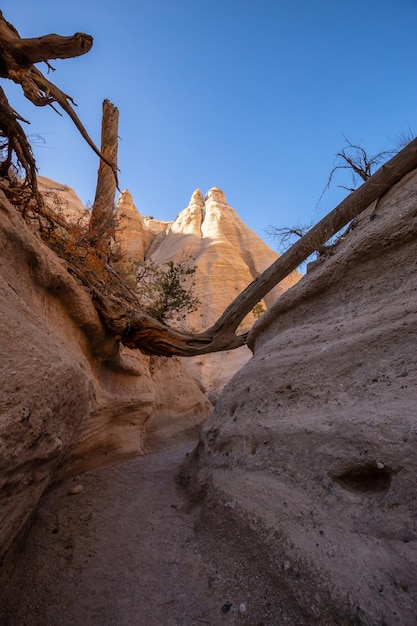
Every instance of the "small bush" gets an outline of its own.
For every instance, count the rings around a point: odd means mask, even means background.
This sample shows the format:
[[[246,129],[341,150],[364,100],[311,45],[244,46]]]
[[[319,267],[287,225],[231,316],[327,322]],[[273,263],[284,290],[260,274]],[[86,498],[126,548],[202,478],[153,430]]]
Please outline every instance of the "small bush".
[[[196,310],[200,303],[199,299],[194,295],[196,266],[191,264],[192,258],[184,257],[177,262],[169,261],[161,265],[156,264],[151,258],[139,264],[137,275],[137,284],[136,291],[143,307],[150,315],[161,322],[174,321],[181,321],[190,313]]]
[[[259,302],[253,307],[252,312],[252,313],[255,318],[255,319],[259,319],[266,311],[261,302]]]

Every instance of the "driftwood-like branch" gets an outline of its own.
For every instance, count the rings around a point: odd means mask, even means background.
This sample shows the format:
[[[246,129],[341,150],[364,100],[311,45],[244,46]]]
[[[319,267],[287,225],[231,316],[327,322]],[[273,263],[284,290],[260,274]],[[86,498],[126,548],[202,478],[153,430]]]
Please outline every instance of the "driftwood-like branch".
[[[408,173],[417,167],[417,138],[373,174],[362,186],[352,193],[249,285],[227,308],[216,323],[210,328],[202,333],[195,335],[177,332],[149,318],[145,315],[125,314],[123,318],[114,311],[107,310],[103,299],[98,308],[106,325],[120,334],[122,343],[131,348],[137,348],[148,354],[165,355],[194,356],[211,352],[233,349],[245,343],[245,336],[236,336],[236,330],[243,319],[268,292],[293,271],[311,254],[399,181]]]
[[[105,326],[114,334],[120,338],[122,344],[133,349],[138,349],[145,354],[163,356],[193,356],[237,348],[245,344],[247,333],[238,337],[234,332],[217,334],[212,334],[208,332],[194,335],[171,328],[156,320],[140,310],[140,304],[136,307],[126,307],[126,299],[118,300],[113,297],[109,298],[99,288],[94,291],[94,299],[95,305]]]
[[[90,35],[82,33],[76,33],[72,36],[60,36],[53,34],[42,36],[35,38],[21,38],[16,35],[16,31],[14,31],[14,37],[10,37],[10,25],[6,26],[4,21],[0,21],[0,39],[8,42],[10,52],[13,59],[18,59],[20,67],[29,67],[33,64],[41,62],[47,62],[52,59],[65,59],[83,55],[87,53],[91,48],[93,43],[93,39]]]
[[[373,174],[363,185],[348,196],[332,211],[321,220],[257,278],[235,299],[218,320],[211,330],[215,332],[223,332],[237,327],[242,320],[263,297],[275,286],[301,264],[310,254],[318,249],[352,220],[397,183],[408,173],[417,167],[417,139],[416,139]]]
[[[13,25],[6,21],[0,10],[0,49],[4,49],[1,52],[9,57],[9,66],[17,63],[19,67],[24,67],[29,68],[32,64],[40,62],[47,62],[51,59],[63,59],[70,58],[82,55],[86,53],[91,49],[93,42],[93,38],[89,35],[82,33],[76,33],[75,35],[67,37],[51,34],[35,38],[21,38]],[[7,78],[7,73],[0,72],[0,76]]]
[[[113,175],[112,169],[102,160],[100,160],[97,178],[97,183],[95,197],[91,215],[89,228],[92,238],[103,237],[107,239],[106,243],[108,248],[110,247],[111,232],[114,215],[114,207],[116,188],[116,181]],[[101,147],[101,152],[107,160],[117,166],[118,142],[118,125],[119,113],[117,108],[107,99],[103,101],[102,120]]]
[[[9,79],[21,86],[26,97],[37,106],[50,106],[54,108],[55,102],[67,113],[85,140],[92,149],[112,170],[117,183],[117,169],[115,164],[110,161],[102,154],[93,141],[75,112],[73,107],[75,103],[70,96],[63,92],[46,78],[33,64],[43,61],[47,63],[50,59],[75,57],[87,53],[91,48],[94,39],[89,35],[81,33],[68,37],[52,34],[30,39],[22,39],[14,27],[7,22],[0,10],[0,77]]]

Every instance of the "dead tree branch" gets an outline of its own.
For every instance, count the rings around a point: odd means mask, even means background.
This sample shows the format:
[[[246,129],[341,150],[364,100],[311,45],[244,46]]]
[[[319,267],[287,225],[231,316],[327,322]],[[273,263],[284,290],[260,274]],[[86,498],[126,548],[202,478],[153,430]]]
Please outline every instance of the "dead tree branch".
[[[36,175],[36,166],[34,157],[26,136],[26,135],[18,121],[25,121],[12,109],[2,88],[0,86],[0,136],[4,137],[5,141],[4,149],[7,153],[0,167],[0,177],[7,177],[12,164],[12,154],[15,153],[18,161],[24,169],[27,177],[26,181],[32,188],[35,194],[37,190]]]
[[[352,175],[352,187],[348,187],[343,184],[338,186],[352,193],[357,186],[357,177],[364,182],[369,179],[375,170],[383,163],[399,151],[399,149],[394,149],[381,151],[373,155],[368,154],[366,150],[361,146],[353,144],[347,137],[343,136],[346,144],[344,148],[335,155],[335,164],[329,175],[327,183],[320,197],[318,203],[326,191],[330,186],[336,173],[340,170],[348,170]]]
[[[110,329],[113,325],[121,335],[122,343],[131,348],[137,348],[148,354],[190,356],[235,348],[245,343],[245,336],[236,336],[236,331],[242,320],[267,293],[294,270],[313,252],[398,182],[409,172],[417,167],[417,138],[375,172],[365,183],[346,198],[249,285],[227,308],[216,323],[210,328],[202,333],[195,335],[179,333],[141,315],[129,315],[122,320],[121,315],[114,308],[106,310],[106,303],[102,298],[99,308],[104,322]]]
[[[117,170],[116,165],[107,159],[98,149],[75,112],[73,107],[75,103],[71,97],[63,92],[45,77],[33,64],[44,61],[50,69],[49,60],[58,58],[62,59],[76,57],[86,53],[91,49],[93,39],[90,35],[79,33],[68,37],[52,34],[30,39],[22,39],[15,28],[6,21],[0,10],[0,77],[9,79],[16,83],[21,85],[25,96],[36,106],[50,106],[56,110],[54,106],[55,102],[67,113],[85,140],[92,149],[111,169],[117,182]],[[32,178],[36,173],[36,168],[29,171]],[[31,167],[29,161],[27,166]]]
[[[114,207],[116,188],[116,181],[112,169],[106,163],[110,162],[117,166],[118,143],[118,125],[119,113],[117,108],[107,99],[103,101],[102,120],[101,147],[101,152],[108,162],[100,160],[97,178],[97,182],[95,198],[90,219],[89,230],[91,240],[99,242],[103,251],[107,249],[107,258],[109,254],[113,227],[114,217]]]

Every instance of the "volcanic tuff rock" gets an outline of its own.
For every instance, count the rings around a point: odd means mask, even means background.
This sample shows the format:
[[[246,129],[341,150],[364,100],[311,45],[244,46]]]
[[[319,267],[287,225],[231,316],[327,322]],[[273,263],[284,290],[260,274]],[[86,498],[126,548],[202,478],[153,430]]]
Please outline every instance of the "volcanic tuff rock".
[[[208,415],[212,407],[184,365],[187,360],[144,357],[139,351],[119,350],[114,340],[106,335],[87,291],[67,272],[65,263],[56,257],[26,225],[16,210],[0,195],[0,243],[3,255],[0,266],[1,312],[2,317],[0,399],[2,410],[0,428],[0,563],[29,519],[42,494],[51,481],[121,458],[159,447],[169,440],[196,428]],[[158,262],[180,258],[182,254],[191,252],[199,266],[198,294],[204,305],[201,315],[194,318],[193,323],[199,328],[211,324],[228,304],[276,255],[249,230],[226,203],[223,192],[214,188],[204,201],[200,192],[195,193],[189,206],[172,224],[140,216],[128,191],[121,194],[117,206],[116,242],[124,254],[122,272],[132,279],[136,263],[150,256]],[[74,192],[65,186],[40,176],[39,185],[48,205],[72,223],[86,224],[89,214]],[[205,391],[221,386],[248,357],[248,350],[213,356],[214,364],[205,379]],[[195,368],[202,368],[203,356]]]
[[[70,222],[74,223],[79,221],[84,224],[88,223],[89,219],[90,213],[81,202],[74,190],[64,184],[59,183],[42,176],[38,176],[38,187],[46,203],[52,210],[61,215]]]
[[[3,254],[0,269],[0,313],[2,322],[0,376],[0,570],[5,555],[31,516],[41,496],[51,481],[161,445],[169,439],[196,428],[206,418],[212,407],[178,359],[150,358],[126,349],[120,353],[114,339],[106,335],[88,292],[68,273],[65,263],[56,257],[28,227],[17,211],[0,193],[0,248]]]
[[[154,241],[146,254],[160,264],[170,259],[176,260],[185,255],[192,257],[197,267],[198,294],[203,303],[201,311],[191,316],[190,325],[196,325],[199,330],[212,325],[227,306],[250,282],[275,261],[278,255],[244,224],[235,211],[227,203],[224,193],[216,187],[209,190],[204,200],[200,189],[194,192],[187,208],[182,211],[162,236]],[[265,297],[265,302],[268,307],[287,289],[301,277],[297,272],[294,275],[286,279]],[[246,322],[248,327],[252,326],[254,319],[250,313]]]
[[[248,337],[255,355],[230,381],[201,433],[200,443],[182,477],[200,498],[204,496],[203,515],[220,520],[258,560],[262,554],[262,568],[308,612],[310,625],[380,624],[415,624],[417,613],[417,421],[416,417],[417,373],[417,171],[407,176],[360,216],[357,226],[306,277],[287,293],[258,321]]]
[[[133,203],[133,199],[129,191],[125,190],[120,195],[116,204],[116,242],[121,254],[122,259],[118,264],[118,270],[133,287],[136,283],[135,276],[138,262],[144,261],[146,256],[147,251],[152,241],[158,234],[166,229],[169,223],[157,220],[147,217],[142,217]]]
[[[128,190],[121,192],[116,204],[116,223],[115,242],[121,257],[116,269],[131,286],[135,286],[135,274],[139,262],[149,258],[160,264],[188,257],[197,268],[195,294],[202,304],[197,311],[188,315],[185,324],[187,329],[199,332],[213,325],[230,303],[279,256],[242,222],[235,210],[228,205],[225,195],[220,189],[214,187],[207,192],[205,199],[199,189],[195,190],[187,207],[181,211],[172,223],[142,216],[138,211]],[[226,383],[233,375],[251,356],[250,350],[245,345],[237,350],[185,359],[184,366],[195,379],[202,390],[214,401]],[[86,210],[74,192],[65,185],[40,177],[40,187],[51,207],[62,212],[73,221],[85,219]],[[274,303],[280,295],[300,279],[301,275],[295,270],[267,295],[261,304],[265,310]],[[249,330],[256,319],[251,312],[243,321],[239,331]]]
[[[118,203],[129,217],[131,226],[126,226],[125,232],[140,231],[135,225],[140,221],[148,232],[152,228],[152,239],[147,235],[143,235],[145,258],[151,258],[159,265],[171,260],[178,261],[184,257],[190,257],[196,266],[196,294],[201,302],[199,310],[187,316],[186,326],[198,332],[210,327],[238,294],[255,278],[277,259],[278,255],[241,221],[235,210],[228,205],[224,193],[215,187],[209,190],[205,198],[199,189],[193,193],[189,204],[172,223],[162,222],[141,218],[133,206],[130,194],[124,191]],[[184,361],[185,365],[206,392],[219,392],[232,375],[250,358],[251,353],[245,346],[237,350],[188,359]],[[266,296],[263,304],[266,309],[287,289],[299,280],[301,274],[295,271]],[[251,312],[242,323],[242,329],[249,329],[255,320]],[[130,250],[123,234],[119,240],[123,251]],[[133,258],[129,251],[129,259]]]
[[[135,286],[135,275],[138,263],[150,258],[160,264],[189,257],[191,264],[197,265],[195,294],[202,304],[197,311],[188,315],[185,323],[188,329],[198,332],[210,327],[239,293],[270,265],[275,261],[278,255],[250,229],[244,223],[226,201],[225,194],[216,187],[212,187],[204,198],[199,188],[193,193],[188,206],[180,212],[173,223],[142,216],[138,211],[128,190],[121,192],[116,204],[116,224],[115,241],[122,258],[117,265],[117,270],[131,286]],[[215,399],[228,380],[251,356],[250,350],[244,346],[237,350],[185,359],[184,366],[197,381],[201,389]],[[62,212],[73,221],[85,219],[86,209],[70,188],[40,176],[40,187],[52,209]],[[301,276],[296,270],[268,294],[262,304],[266,310],[280,295],[299,280]],[[241,330],[248,330],[256,320],[251,312],[241,324]]]

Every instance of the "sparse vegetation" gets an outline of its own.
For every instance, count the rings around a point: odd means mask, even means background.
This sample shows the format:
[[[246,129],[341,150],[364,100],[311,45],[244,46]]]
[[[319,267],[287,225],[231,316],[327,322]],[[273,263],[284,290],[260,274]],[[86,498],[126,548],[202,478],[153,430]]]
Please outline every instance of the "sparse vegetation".
[[[136,292],[143,307],[151,316],[161,322],[179,322],[185,319],[186,315],[196,310],[200,303],[194,292],[196,266],[192,264],[193,258],[185,256],[177,262],[171,261],[158,265],[151,258],[139,264],[136,276],[137,280]]]
[[[64,217],[67,209],[65,200],[55,191],[44,193],[45,198],[57,221],[52,221],[44,218],[40,218],[40,233],[45,243],[57,253],[60,257],[65,259],[72,265],[83,269],[84,273],[92,279],[98,279],[103,284],[112,284],[111,275],[109,271],[109,252],[108,241],[113,239],[116,223],[115,216],[102,223],[98,222],[91,228],[91,222],[82,217],[71,223]],[[112,262],[120,261],[116,246],[112,246]]]
[[[259,319],[266,311],[261,302],[259,302],[253,307],[252,312],[252,313],[255,318],[255,319]]]
[[[389,150],[384,150],[372,155],[367,152],[362,146],[353,144],[347,137],[343,136],[345,141],[345,146],[335,155],[335,164],[329,175],[327,183],[322,193],[321,197],[330,186],[336,173],[341,170],[348,170],[351,176],[351,186],[341,185],[338,186],[351,192],[357,188],[359,183],[367,181],[377,168],[400,150],[399,146]]]
[[[348,170],[351,175],[351,186],[337,185],[350,192],[356,191],[359,182],[366,182],[381,165],[407,145],[414,139],[414,135],[410,129],[408,132],[399,134],[394,148],[381,151],[371,156],[362,146],[354,144],[344,135],[345,145],[335,156],[335,164],[329,175],[327,183],[320,197],[318,203],[332,183],[337,172],[341,170]],[[285,252],[296,240],[306,237],[312,253],[316,252],[318,256],[330,253],[337,242],[356,226],[356,220],[353,220],[343,232],[332,233],[331,237],[323,242],[323,235],[313,237],[308,235],[313,223],[288,227],[269,226],[266,230],[267,235],[277,240],[277,249]]]

